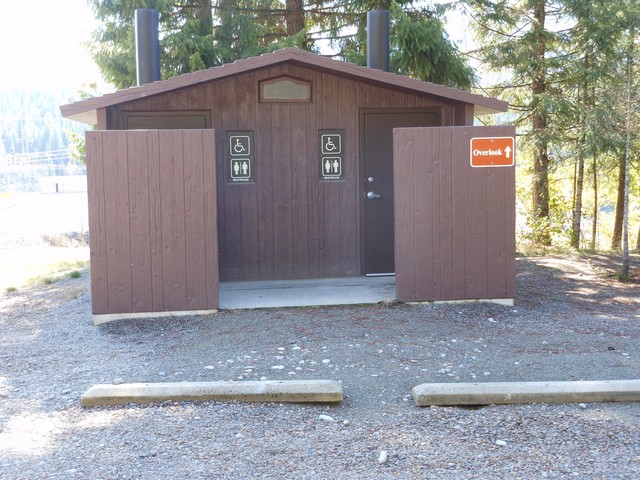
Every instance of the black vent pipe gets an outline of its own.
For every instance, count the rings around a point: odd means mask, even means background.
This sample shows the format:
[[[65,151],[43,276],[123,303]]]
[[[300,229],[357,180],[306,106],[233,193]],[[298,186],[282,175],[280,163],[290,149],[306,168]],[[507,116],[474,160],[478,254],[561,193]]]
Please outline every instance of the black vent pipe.
[[[389,71],[389,57],[390,53],[389,42],[389,26],[390,12],[387,10],[376,10],[367,12],[367,66],[372,68]]]
[[[137,84],[138,86],[160,80],[160,56],[159,33],[159,12],[155,9],[135,9],[135,34],[136,52]]]

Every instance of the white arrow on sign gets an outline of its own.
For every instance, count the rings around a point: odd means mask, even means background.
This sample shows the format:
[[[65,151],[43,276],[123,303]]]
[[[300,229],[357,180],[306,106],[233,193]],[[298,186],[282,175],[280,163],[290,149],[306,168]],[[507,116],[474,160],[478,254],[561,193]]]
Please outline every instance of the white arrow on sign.
[[[510,158],[511,148],[507,146],[505,149],[506,157],[508,159]]]

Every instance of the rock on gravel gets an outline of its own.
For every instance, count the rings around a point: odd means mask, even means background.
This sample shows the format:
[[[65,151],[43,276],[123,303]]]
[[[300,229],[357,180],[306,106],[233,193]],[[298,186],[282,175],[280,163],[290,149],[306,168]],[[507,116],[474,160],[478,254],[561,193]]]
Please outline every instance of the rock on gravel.
[[[318,418],[326,422],[336,422],[336,420],[332,417],[328,415],[324,414],[320,414]]]
[[[336,479],[635,478],[640,470],[640,406],[636,404],[514,405],[479,408],[416,408],[410,400],[411,387],[422,383],[488,381],[594,380],[636,378],[640,369],[640,297],[637,284],[622,284],[593,273],[586,259],[575,256],[518,260],[517,308],[484,304],[367,306],[222,312],[212,316],[127,321],[95,327],[91,323],[88,276],[0,295],[0,475],[3,479]],[[120,378],[132,382],[285,379],[294,371],[297,379],[330,379],[343,381],[345,400],[338,406],[285,404],[173,403],[82,410],[78,399],[90,386]],[[341,421],[321,421],[321,414]],[[379,463],[383,449],[387,454],[387,462]]]

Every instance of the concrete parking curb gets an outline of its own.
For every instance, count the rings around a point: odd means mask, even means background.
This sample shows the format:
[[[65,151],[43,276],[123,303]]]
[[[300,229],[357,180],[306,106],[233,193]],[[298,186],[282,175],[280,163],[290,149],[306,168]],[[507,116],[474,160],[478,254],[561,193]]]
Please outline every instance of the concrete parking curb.
[[[616,380],[614,381],[580,381],[558,382],[508,382],[486,383],[427,383],[416,386],[412,390],[412,396],[417,406],[489,405],[494,404],[549,403],[586,403],[605,402],[640,401],[640,380]]]
[[[120,385],[104,384],[93,385],[81,398],[81,407],[89,407],[119,405],[130,403],[139,404],[168,401],[206,401],[210,400],[221,401],[254,402],[332,403],[343,401],[342,384],[332,380],[291,380],[289,381],[230,381],[208,382],[154,383],[119,384]]]

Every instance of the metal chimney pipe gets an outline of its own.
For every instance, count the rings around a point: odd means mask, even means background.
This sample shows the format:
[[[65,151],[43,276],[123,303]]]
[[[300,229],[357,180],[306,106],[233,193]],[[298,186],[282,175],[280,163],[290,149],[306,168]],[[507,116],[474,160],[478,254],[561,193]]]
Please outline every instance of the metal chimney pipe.
[[[160,80],[160,56],[159,33],[159,12],[155,9],[135,9],[135,34],[136,52],[137,84],[138,86]]]
[[[390,12],[387,10],[375,10],[367,12],[367,66],[372,68],[389,71],[390,67],[389,62],[390,49],[389,44],[389,26]]]

